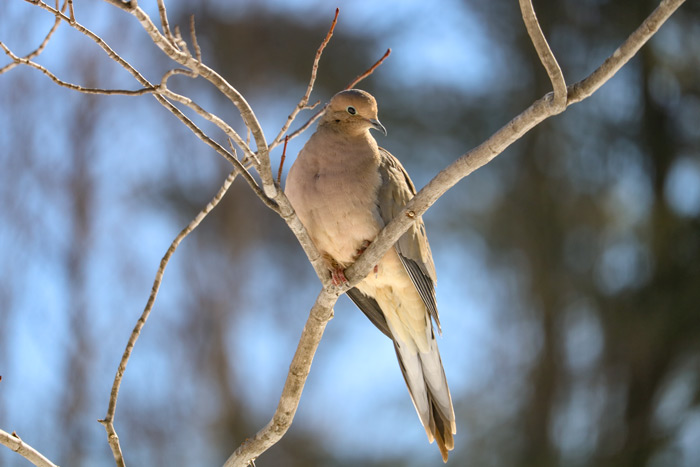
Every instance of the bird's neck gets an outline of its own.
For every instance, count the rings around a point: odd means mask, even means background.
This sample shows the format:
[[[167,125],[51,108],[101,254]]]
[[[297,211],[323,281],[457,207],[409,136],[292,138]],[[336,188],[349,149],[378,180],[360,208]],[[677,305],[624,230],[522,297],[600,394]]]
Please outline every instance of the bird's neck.
[[[321,122],[317,128],[317,133],[323,138],[347,144],[368,144],[375,147],[378,145],[368,129],[364,128],[357,131],[348,131],[348,128],[341,128],[337,125],[330,122]]]

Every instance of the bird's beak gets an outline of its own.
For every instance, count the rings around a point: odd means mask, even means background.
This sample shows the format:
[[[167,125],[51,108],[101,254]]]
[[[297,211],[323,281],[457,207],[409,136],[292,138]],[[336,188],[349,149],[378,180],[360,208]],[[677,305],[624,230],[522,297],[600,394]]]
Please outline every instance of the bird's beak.
[[[373,128],[379,131],[384,134],[385,137],[387,135],[387,131],[385,127],[376,119],[369,119],[369,121]]]

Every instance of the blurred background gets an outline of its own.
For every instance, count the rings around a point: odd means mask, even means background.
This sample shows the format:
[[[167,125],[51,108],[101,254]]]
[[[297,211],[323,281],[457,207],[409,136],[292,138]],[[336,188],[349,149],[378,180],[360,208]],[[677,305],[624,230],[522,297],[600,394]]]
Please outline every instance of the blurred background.
[[[444,333],[439,343],[456,408],[458,431],[450,466],[700,466],[700,3],[687,2],[629,64],[594,96],[539,126],[490,164],[460,182],[424,215],[439,277],[437,291]],[[174,237],[214,195],[231,167],[149,97],[87,96],[59,87],[35,69],[20,67],[0,76],[0,428],[19,435],[61,466],[113,466],[102,425],[114,373],[129,335],[145,304],[160,260]],[[238,179],[217,209],[185,240],[169,264],[155,308],[138,342],[121,387],[115,422],[129,466],[217,465],[272,417],[301,330],[320,286],[300,247],[282,222]],[[530,44],[515,1],[368,1],[343,2],[335,35],[323,56],[312,100],[326,101],[391,47],[393,54],[361,87],[376,95],[388,136],[378,140],[402,161],[418,187],[549,90],[550,84]],[[282,441],[256,461],[258,466],[442,466],[436,446],[429,445],[411,403],[389,341],[343,296],[317,353],[294,424]],[[314,55],[329,26],[336,5],[322,0],[169,1],[171,23],[187,28],[189,14],[194,14],[204,59],[242,92],[258,115],[268,138],[274,137],[305,90]],[[569,84],[585,77],[639,25],[658,3],[650,0],[535,1],[537,13]],[[136,88],[134,80],[90,41],[64,24],[37,61],[68,81],[98,88]],[[154,82],[171,66],[132,17],[105,3],[74,0],[76,16]],[[20,56],[36,48],[54,21],[51,15],[25,2],[12,0],[0,6],[0,39]],[[177,76],[170,83],[241,129],[234,107],[204,83]],[[19,455],[1,447],[0,466],[28,466]],[[311,131],[289,144],[286,171]],[[142,5],[157,23],[156,1],[141,1]],[[225,141],[212,126],[198,120],[203,128]],[[297,128],[312,114],[305,111],[291,129]],[[273,167],[279,163],[281,147],[273,152]]]

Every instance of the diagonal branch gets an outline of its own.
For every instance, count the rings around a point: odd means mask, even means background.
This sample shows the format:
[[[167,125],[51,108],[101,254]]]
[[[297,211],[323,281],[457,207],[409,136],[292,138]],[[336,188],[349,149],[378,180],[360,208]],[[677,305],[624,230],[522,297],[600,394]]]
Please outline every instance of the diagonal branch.
[[[344,272],[350,283],[342,288],[344,292],[364,278],[378,261],[409,227],[414,220],[420,216],[448,190],[459,181],[490,161],[535,126],[547,118],[559,112],[549,104],[550,95],[545,95],[478,146],[462,156],[440,172],[422,189],[416,195],[392,221],[388,223],[358,260]],[[612,77],[654,34],[659,28],[685,0],[664,0],[650,15],[604,63],[586,78],[568,88],[568,104],[579,102],[589,96]]]
[[[315,82],[320,59],[323,52],[332,37],[337,21],[340,9],[336,8],[335,15],[328,32],[318,49],[315,56],[312,67],[311,76],[306,91],[304,95],[290,115],[288,116],[287,120],[274,140],[270,143],[269,148],[272,149],[281,143],[285,134],[298,114],[301,110],[313,108],[318,104],[318,102],[312,106],[308,106],[309,98]]]
[[[345,88],[346,91],[353,88],[360,82],[370,75],[388,58],[391,53],[391,49],[389,47],[382,57],[363,73],[359,75],[348,84]]]
[[[133,2],[124,3],[119,0],[106,0],[111,4],[133,15],[139,22],[156,46],[172,60],[188,68],[214,85],[238,110],[245,124],[251,131],[256,144],[257,154],[260,164],[257,168],[260,176],[264,192],[268,197],[273,198],[277,195],[278,190],[273,178],[269,155],[269,149],[261,126],[250,105],[237,89],[210,67],[200,62],[186,50],[181,50],[173,44],[160,32],[146,12]]]
[[[113,423],[120,385],[133,349],[152,310],[167,266],[172,256],[180,244],[219,203],[233,182],[237,174],[237,169],[228,175],[220,189],[212,199],[197,215],[175,238],[161,260],[160,265],[157,271],[147,303],[131,334],[121,359],[113,385],[106,417],[98,422],[103,424],[108,432],[113,431],[109,435],[109,443],[111,447],[118,467],[124,467],[125,464],[118,437],[114,428]]]
[[[376,62],[364,72],[357,77],[346,86],[345,90],[351,89],[374,72],[378,66],[380,66],[391,53],[391,49],[387,49],[384,55]],[[310,117],[308,121],[304,123],[301,127],[288,135],[290,140],[298,136],[309,128],[324,112],[328,104],[327,103]]]
[[[553,90],[553,94],[552,105],[559,113],[565,110],[567,103],[567,98],[566,83],[561,69],[543,33],[533,7],[532,0],[519,0],[521,12],[528,34],[534,46],[542,64],[546,70],[552,84]]]
[[[237,132],[221,118],[205,110],[190,98],[171,91],[167,86],[167,82],[170,77],[176,74],[182,74],[194,77],[190,71],[179,69],[172,69],[164,75],[158,88],[158,93],[167,98],[176,101],[189,107],[202,117],[216,125],[244,151],[246,157],[257,161],[256,155],[251,150],[249,146]]]
[[[627,40],[590,75],[584,79],[568,87],[568,104],[580,102],[591,95],[606,82],[639,51],[639,50],[658,30],[665,21],[683,4],[686,0],[662,0],[660,4],[644,22],[629,36]]]
[[[133,96],[147,94],[157,91],[155,87],[133,90],[90,88],[79,85],[62,80],[43,66],[29,59],[17,56],[2,42],[0,42],[0,47],[13,61],[14,65],[25,65],[37,69],[47,76],[58,85],[79,92],[86,94],[117,95],[131,95]]]
[[[34,448],[25,442],[15,433],[10,434],[1,429],[0,430],[0,444],[4,445],[25,458],[37,467],[58,467]]]
[[[37,48],[28,54],[23,57],[22,59],[31,60],[41,54],[56,30],[62,19],[56,16],[54,23],[43,40]],[[12,60],[14,61],[0,69],[0,75],[8,71],[20,64],[16,60]],[[60,11],[64,13],[68,4],[70,4],[71,10],[72,13],[72,0],[65,0],[63,5]]]
[[[268,424],[251,438],[247,439],[225,462],[224,467],[245,467],[251,464],[257,457],[279,441],[291,425],[294,416],[317,348],[323,335],[327,323],[333,316],[333,307],[340,295],[336,290],[323,289],[319,294],[312,308],[308,319],[305,325],[296,351],[292,361],[279,403],[274,415]]]

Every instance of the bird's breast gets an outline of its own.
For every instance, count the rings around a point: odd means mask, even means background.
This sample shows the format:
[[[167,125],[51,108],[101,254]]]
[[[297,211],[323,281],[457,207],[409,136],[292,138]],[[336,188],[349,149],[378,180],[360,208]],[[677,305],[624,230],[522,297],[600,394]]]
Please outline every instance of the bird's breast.
[[[306,167],[300,167],[292,175],[297,178],[288,183],[288,195],[302,222],[313,239],[318,249],[327,254],[343,265],[348,265],[354,261],[358,250],[365,240],[373,240],[381,226],[375,200],[380,181],[380,175],[375,164],[359,161],[336,159],[320,164],[311,163]]]

